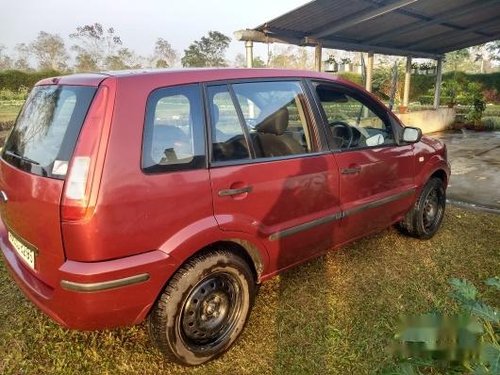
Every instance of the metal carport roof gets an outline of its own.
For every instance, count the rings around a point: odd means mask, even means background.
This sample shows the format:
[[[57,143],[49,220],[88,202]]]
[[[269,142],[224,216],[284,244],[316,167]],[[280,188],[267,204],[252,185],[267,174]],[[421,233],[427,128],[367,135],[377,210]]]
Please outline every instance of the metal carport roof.
[[[328,48],[418,57],[438,58],[447,52],[500,39],[500,0],[315,0],[252,29],[253,37],[243,37],[239,40],[268,41],[310,46],[321,44],[323,48]]]

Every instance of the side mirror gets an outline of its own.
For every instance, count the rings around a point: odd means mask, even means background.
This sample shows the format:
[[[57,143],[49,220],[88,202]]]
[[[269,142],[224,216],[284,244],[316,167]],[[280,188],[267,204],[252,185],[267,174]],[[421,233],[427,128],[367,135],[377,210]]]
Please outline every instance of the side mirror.
[[[405,127],[403,131],[402,138],[403,141],[409,143],[416,143],[420,141],[422,136],[422,132],[420,128],[412,127]]]

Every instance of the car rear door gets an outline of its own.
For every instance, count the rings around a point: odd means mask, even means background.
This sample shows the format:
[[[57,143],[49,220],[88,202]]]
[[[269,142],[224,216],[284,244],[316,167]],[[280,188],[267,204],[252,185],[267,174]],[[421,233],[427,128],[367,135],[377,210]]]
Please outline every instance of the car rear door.
[[[211,149],[212,159],[210,171],[215,216],[222,231],[244,232],[260,239],[269,251],[271,268],[277,270],[306,259],[331,246],[334,235],[334,224],[340,217],[337,168],[326,147],[322,143],[321,137],[312,119],[301,80],[284,81],[256,81],[207,86],[207,94],[211,123]]]
[[[24,273],[33,273],[46,284],[55,285],[55,272],[65,260],[61,231],[60,206],[66,172],[79,133],[97,88],[88,86],[42,85],[34,88],[29,96],[3,149],[0,164],[0,210],[1,214],[0,235],[3,249],[10,249],[8,253]]]
[[[313,87],[320,105],[325,124],[327,125],[334,157],[339,169],[341,206],[343,215],[340,225],[337,240],[342,243],[386,227],[402,216],[410,208],[415,196],[413,145],[399,144],[396,140],[399,133],[398,125],[383,106],[361,91],[352,87],[324,82],[314,82]]]

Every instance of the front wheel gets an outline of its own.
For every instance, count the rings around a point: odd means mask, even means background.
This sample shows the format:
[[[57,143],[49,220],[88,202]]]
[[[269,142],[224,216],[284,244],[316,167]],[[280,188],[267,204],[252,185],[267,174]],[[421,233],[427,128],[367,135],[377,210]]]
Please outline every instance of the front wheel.
[[[228,251],[218,250],[191,259],[172,277],[149,316],[149,331],[153,340],[167,358],[179,363],[189,365],[199,365],[216,357],[226,351],[236,340],[244,328],[254,301],[255,289],[254,277],[247,263],[240,257]]]
[[[442,180],[438,178],[431,178],[424,187],[420,195],[413,208],[408,212],[403,220],[399,224],[400,229],[405,233],[417,238],[424,239],[429,239],[436,233],[440,226],[444,216],[446,201],[446,195]]]

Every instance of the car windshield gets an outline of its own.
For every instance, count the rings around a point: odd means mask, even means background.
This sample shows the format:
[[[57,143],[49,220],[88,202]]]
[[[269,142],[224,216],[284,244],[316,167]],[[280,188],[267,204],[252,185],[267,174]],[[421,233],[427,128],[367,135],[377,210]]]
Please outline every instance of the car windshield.
[[[30,94],[5,145],[2,155],[3,159],[15,166],[30,173],[57,178],[64,179],[69,161],[73,152],[77,138],[96,89],[95,87],[45,85],[47,86],[36,86]]]

